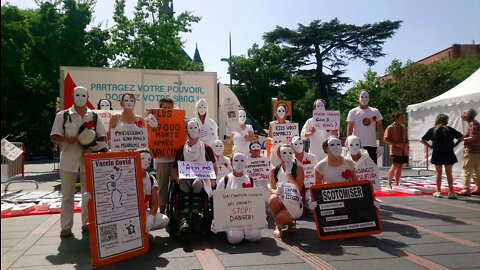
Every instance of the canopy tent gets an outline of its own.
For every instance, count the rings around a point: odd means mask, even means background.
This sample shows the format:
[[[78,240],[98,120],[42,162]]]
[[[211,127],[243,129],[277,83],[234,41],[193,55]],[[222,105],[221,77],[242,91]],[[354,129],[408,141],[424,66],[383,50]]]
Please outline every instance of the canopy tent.
[[[456,86],[448,91],[436,97],[421,103],[410,105],[407,107],[408,119],[409,123],[408,127],[409,137],[411,144],[418,144],[422,137],[428,129],[434,126],[435,120],[438,114],[442,113],[449,116],[449,125],[464,134],[466,130],[466,123],[462,123],[461,114],[464,110],[474,109],[480,114],[480,68],[472,74],[472,75]],[[454,149],[459,162],[453,166],[455,172],[461,171],[463,158],[463,143],[462,143]],[[430,161],[431,153],[429,153],[428,162]],[[422,165],[418,167],[424,167],[427,165]],[[415,155],[416,153],[410,153]]]

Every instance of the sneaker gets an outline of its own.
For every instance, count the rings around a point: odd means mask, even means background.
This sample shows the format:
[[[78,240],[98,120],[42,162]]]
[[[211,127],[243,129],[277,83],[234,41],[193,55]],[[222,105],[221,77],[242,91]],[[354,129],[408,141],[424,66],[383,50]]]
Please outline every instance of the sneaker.
[[[447,197],[449,198],[447,199],[458,199],[458,195],[456,193],[450,192],[449,192]]]
[[[73,237],[73,233],[72,233],[71,229],[65,229],[61,231],[60,236],[62,238],[68,238]]]
[[[441,198],[442,196],[440,192],[436,192],[432,194],[434,195],[433,196],[437,198]]]

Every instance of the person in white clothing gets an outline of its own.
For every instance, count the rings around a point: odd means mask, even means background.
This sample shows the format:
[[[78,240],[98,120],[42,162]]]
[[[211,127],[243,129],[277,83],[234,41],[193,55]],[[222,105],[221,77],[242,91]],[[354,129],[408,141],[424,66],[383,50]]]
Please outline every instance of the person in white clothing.
[[[301,135],[302,139],[308,139],[310,143],[308,152],[314,154],[317,158],[317,160],[322,160],[326,155],[323,150],[322,146],[322,142],[331,137],[338,137],[338,130],[322,130],[318,129],[318,131],[314,126],[314,122],[313,117],[307,120],[303,126],[301,131]],[[317,99],[313,105],[313,110],[321,112],[325,111],[326,106],[326,102],[322,99]]]
[[[294,220],[300,217],[303,213],[303,208],[302,199],[300,193],[302,189],[304,180],[304,172],[302,166],[297,166],[297,162],[295,161],[294,152],[290,144],[282,143],[276,153],[279,158],[281,163],[270,171],[270,197],[269,204],[275,224],[274,237],[281,237],[282,233],[282,225],[288,225],[288,232],[295,232],[296,229]]]
[[[59,172],[61,181],[62,201],[60,223],[61,228],[60,237],[64,238],[73,237],[72,229],[73,224],[75,187],[79,171],[80,175],[81,190],[82,194],[86,191],[86,176],[83,158],[86,148],[79,143],[79,133],[80,128],[93,130],[96,143],[92,150],[97,151],[103,148],[107,147],[106,141],[107,133],[102,121],[98,120],[95,125],[95,113],[86,106],[88,99],[88,92],[85,87],[79,86],[74,88],[73,93],[74,104],[68,109],[57,113],[51,132],[50,137],[51,141],[62,146],[62,150],[60,156]],[[82,201],[82,215],[82,232],[88,232],[88,210],[86,202]]]
[[[147,233],[153,230],[163,229],[168,225],[169,221],[168,217],[162,213],[158,212],[158,183],[154,176],[149,174],[147,170],[150,165],[152,158],[150,151],[147,149],[141,149],[137,151],[139,151],[141,156],[142,168],[143,184],[145,200],[145,208],[147,212],[146,219],[146,231]]]
[[[218,126],[216,122],[212,118],[208,117],[208,105],[206,100],[203,98],[198,100],[196,104],[195,111],[195,118],[191,119],[194,120],[199,124],[199,140],[208,145],[211,146],[214,144],[215,140],[219,139],[218,132]]]
[[[225,175],[231,172],[232,172],[232,167],[230,161],[227,157],[224,156],[224,145],[222,141],[220,140],[216,140],[213,145],[212,148],[214,155],[215,153],[218,174],[217,172],[217,181],[219,180]]]
[[[254,137],[254,133],[253,128],[251,125],[246,124],[246,112],[243,110],[239,110],[238,115],[239,126],[237,130],[230,132],[228,139],[230,143],[233,139],[233,147],[232,152],[239,152],[248,157],[249,151],[249,144],[253,141]]]
[[[342,156],[342,148],[341,141],[337,138],[330,138],[323,143],[323,147],[328,156],[316,164],[315,169],[315,184],[325,184],[346,182],[353,181],[357,181],[355,170],[355,162],[351,160],[347,159]]]
[[[136,103],[136,99],[134,94],[130,93],[126,93],[122,95],[120,100],[120,104],[123,110],[121,114],[116,114],[111,117],[109,124],[109,139],[110,141],[111,130],[117,127],[132,128],[141,128],[145,127],[145,120],[141,116],[134,114],[134,108]]]
[[[252,187],[252,182],[248,176],[244,174],[244,171],[246,163],[246,158],[244,154],[240,153],[236,153],[232,158],[231,164],[232,162],[233,171],[220,179],[217,185],[217,190],[226,189],[240,189],[248,187]],[[227,239],[230,244],[236,244],[240,243],[244,239],[245,239],[251,242],[255,242],[261,240],[261,229],[253,228],[249,229],[240,229],[230,230],[226,231]]]
[[[301,194],[303,198],[303,203],[309,207],[306,208],[306,212],[310,214],[314,207],[311,207],[310,187],[314,184],[315,180],[315,173],[314,167],[317,163],[317,159],[315,155],[311,153],[306,153],[304,150],[304,144],[302,139],[298,136],[294,136],[292,140],[292,145],[295,153],[294,153],[298,164],[303,168],[304,172],[304,186],[302,190],[301,189]]]
[[[360,138],[364,148],[369,154],[372,160],[377,164],[377,157],[383,156],[384,146],[384,130],[382,122],[383,117],[382,116],[378,109],[368,106],[370,98],[368,90],[362,90],[359,95],[359,100],[360,106],[357,107],[350,110],[347,116],[347,136],[354,135]],[[377,148],[377,141],[376,143],[377,136],[377,132],[379,143]]]

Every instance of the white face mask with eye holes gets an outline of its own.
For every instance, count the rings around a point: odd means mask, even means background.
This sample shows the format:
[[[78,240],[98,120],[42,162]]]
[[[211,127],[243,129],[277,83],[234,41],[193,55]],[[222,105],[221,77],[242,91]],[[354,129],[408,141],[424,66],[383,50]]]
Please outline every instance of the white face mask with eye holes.
[[[241,153],[237,153],[233,156],[232,161],[232,167],[235,172],[243,172],[246,166],[246,160],[245,156]]]
[[[100,103],[100,109],[103,110],[111,110],[110,102],[107,100],[102,100]]]
[[[197,139],[199,134],[199,130],[198,123],[195,121],[189,121],[187,125],[187,130],[188,136],[192,139]]]
[[[152,159],[150,153],[144,152],[142,152],[140,153],[142,165],[142,169],[146,169],[145,170],[150,166]]]
[[[74,88],[73,93],[74,104],[79,107],[83,107],[86,105],[88,98],[88,93],[87,89],[81,86],[79,86]]]
[[[133,109],[135,105],[135,98],[131,97],[132,96],[125,95],[123,99],[123,104],[124,108],[129,110],[133,110]]]
[[[286,111],[284,107],[283,106],[279,106],[277,109],[277,115],[279,119],[284,119],[286,114]]]
[[[288,147],[281,147],[280,150],[280,156],[282,160],[286,163],[293,163],[294,159],[294,154],[292,148]]]
[[[315,110],[321,112],[325,111],[325,105],[323,101],[319,100],[318,99],[315,103]]]
[[[342,148],[341,141],[337,138],[330,138],[328,141],[328,147],[332,155],[336,156],[340,156],[342,152]]]
[[[294,151],[297,153],[302,153],[304,151],[304,147],[303,140],[299,137],[296,136],[292,141]]]
[[[369,93],[366,91],[362,91],[359,96],[359,101],[361,105],[366,106],[369,104]]]
[[[352,156],[353,155],[357,155],[360,151],[361,146],[360,144],[360,140],[358,137],[354,136],[349,136],[347,139],[348,143],[347,144],[348,149]]]
[[[224,145],[222,141],[220,140],[216,140],[214,143],[213,147],[213,151],[216,156],[223,156],[224,152]]]
[[[197,102],[196,107],[198,114],[202,116],[205,115],[206,115],[207,111],[207,104],[205,100],[202,99]]]
[[[243,110],[239,110],[238,114],[238,118],[239,124],[243,124],[241,125],[245,124],[246,120],[246,112]]]

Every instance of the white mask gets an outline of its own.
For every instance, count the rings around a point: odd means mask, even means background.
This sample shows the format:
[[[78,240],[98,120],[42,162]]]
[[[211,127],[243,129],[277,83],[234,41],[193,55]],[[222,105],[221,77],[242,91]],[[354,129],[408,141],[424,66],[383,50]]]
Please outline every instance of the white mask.
[[[245,160],[245,156],[241,153],[237,153],[233,156],[232,161],[232,167],[235,172],[243,172],[243,171],[245,168],[246,164]]]
[[[318,99],[315,103],[315,110],[318,111],[322,112],[325,111],[325,105],[323,101],[319,100]]]
[[[294,151],[297,153],[302,153],[304,150],[304,146],[303,141],[300,137],[296,136],[295,136],[293,140],[292,139],[293,147]]]
[[[328,141],[328,147],[333,156],[340,156],[342,152],[342,148],[341,141],[337,138],[330,138]]]
[[[359,101],[361,105],[366,106],[368,105],[369,101],[369,93],[366,91],[362,91],[359,96]]]
[[[245,124],[246,120],[246,112],[243,110],[239,110],[238,114],[239,124]]]
[[[86,88],[81,86],[78,86],[74,88],[73,93],[74,104],[79,107],[83,107],[86,105],[88,98],[88,92]]]
[[[123,98],[123,105],[125,109],[133,110],[132,109],[134,108],[135,104],[135,98],[130,97],[132,96],[126,95]]]
[[[347,147],[351,155],[357,155],[360,151],[361,146],[360,145],[360,139],[356,136],[352,135],[347,138]]]
[[[140,153],[142,165],[142,169],[146,169],[145,170],[150,166],[152,158],[151,157],[150,153],[144,152],[142,152]]]
[[[195,121],[189,121],[187,125],[187,130],[188,136],[192,139],[197,139],[199,134],[199,130],[198,123]]]
[[[100,103],[100,110],[111,110],[110,102],[107,100],[102,100]]]
[[[261,150],[261,145],[257,143],[255,143],[251,145],[250,148],[251,151],[260,150]]]
[[[222,141],[220,140],[216,140],[214,143],[213,147],[213,151],[216,156],[223,156],[224,152],[224,145]]]
[[[146,121],[147,125],[153,128],[156,128],[158,125],[158,121],[154,115],[152,114],[150,114],[146,117]]]
[[[280,156],[282,160],[286,163],[288,162],[293,163],[294,159],[294,154],[292,148],[288,147],[281,147],[280,150]]]
[[[196,104],[196,109],[198,114],[204,116],[202,115],[206,115],[207,111],[207,103],[205,99],[200,99]]]
[[[286,114],[286,111],[284,107],[283,106],[279,106],[277,109],[277,115],[279,119],[284,119]]]

